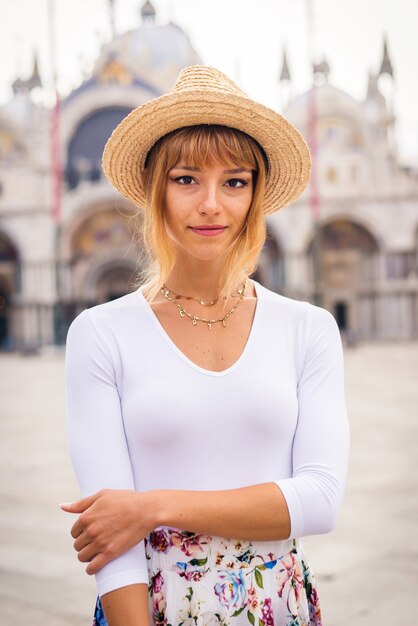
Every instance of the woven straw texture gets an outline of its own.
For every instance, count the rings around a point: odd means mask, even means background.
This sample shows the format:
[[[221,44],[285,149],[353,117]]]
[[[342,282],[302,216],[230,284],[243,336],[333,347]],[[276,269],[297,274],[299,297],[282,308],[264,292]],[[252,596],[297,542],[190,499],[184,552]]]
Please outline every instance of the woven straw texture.
[[[160,137],[178,128],[201,124],[220,124],[241,130],[251,136],[263,147],[268,159],[268,167],[264,208],[265,214],[272,213],[296,200],[304,190],[309,179],[311,161],[308,147],[299,132],[282,116],[271,109],[248,98],[233,81],[215,68],[198,65],[185,68],[180,74],[172,91],[134,109],[114,130],[105,147],[103,155],[103,169],[108,180],[126,197],[142,208],[146,208],[146,199],[142,181],[142,173],[148,152]]]

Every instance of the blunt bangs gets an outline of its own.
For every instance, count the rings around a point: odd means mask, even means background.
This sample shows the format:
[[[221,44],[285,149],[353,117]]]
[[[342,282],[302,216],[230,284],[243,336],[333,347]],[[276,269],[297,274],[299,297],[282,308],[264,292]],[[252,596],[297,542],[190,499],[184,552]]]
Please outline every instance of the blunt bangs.
[[[165,167],[167,172],[180,163],[200,169],[212,166],[217,162],[221,163],[227,166],[236,166],[253,170],[254,172],[258,172],[257,158],[254,149],[255,140],[243,132],[221,125],[200,125],[178,129],[160,139],[150,152],[160,153],[160,143],[164,143],[165,148],[164,153],[166,160]],[[267,159],[263,150],[260,145],[256,144],[264,159],[267,167]]]

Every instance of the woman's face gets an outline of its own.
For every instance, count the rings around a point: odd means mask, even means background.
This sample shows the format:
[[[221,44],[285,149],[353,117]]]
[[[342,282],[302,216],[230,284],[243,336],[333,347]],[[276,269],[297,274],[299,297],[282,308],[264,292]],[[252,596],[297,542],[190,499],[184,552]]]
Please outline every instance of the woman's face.
[[[180,162],[168,172],[165,200],[166,204],[166,223],[168,231],[180,253],[203,260],[212,260],[224,256],[244,227],[253,196],[252,170],[217,162],[200,170],[190,166],[185,162]]]

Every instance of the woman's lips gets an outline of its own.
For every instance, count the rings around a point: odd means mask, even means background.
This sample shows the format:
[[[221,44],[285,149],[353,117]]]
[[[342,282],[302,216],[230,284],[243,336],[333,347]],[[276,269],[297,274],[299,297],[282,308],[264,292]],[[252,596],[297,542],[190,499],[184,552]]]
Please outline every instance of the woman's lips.
[[[219,234],[223,232],[226,228],[227,227],[223,227],[213,228],[214,227],[208,228],[210,227],[195,228],[191,227],[191,230],[196,233],[203,236],[214,236]]]

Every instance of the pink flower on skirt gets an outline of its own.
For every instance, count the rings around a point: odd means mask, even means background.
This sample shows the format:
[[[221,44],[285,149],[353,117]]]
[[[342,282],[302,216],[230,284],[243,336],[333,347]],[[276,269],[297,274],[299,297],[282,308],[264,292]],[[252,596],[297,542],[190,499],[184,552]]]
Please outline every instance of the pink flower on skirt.
[[[264,601],[262,608],[262,616],[263,624],[266,626],[274,626],[274,622],[272,606],[272,599],[267,597]]]
[[[204,553],[204,547],[211,542],[211,536],[178,531],[173,531],[171,534],[171,539],[172,545],[177,547],[188,556],[195,556]]]
[[[247,604],[254,609],[256,609],[258,605],[259,602],[256,588],[252,585],[248,590],[248,599]]]
[[[287,606],[289,611],[293,617],[297,617],[299,610],[299,606],[302,595],[304,591],[302,571],[299,563],[295,558],[293,552],[289,552],[282,560],[283,568],[279,569],[276,579],[278,586],[278,594],[280,598],[287,598]]]
[[[152,577],[151,581],[153,589],[154,594],[156,594],[160,592],[162,588],[164,583],[164,579],[160,570]]]
[[[316,588],[313,588],[310,595],[308,599],[309,605],[309,612],[311,621],[318,626],[321,626],[322,622],[322,618],[317,590]]]
[[[167,626],[167,619],[165,614],[166,610],[166,600],[164,595],[160,593],[154,595],[153,604],[153,622],[155,626]]]
[[[160,552],[167,553],[171,545],[170,537],[168,533],[163,529],[157,529],[152,531],[149,536],[149,540],[151,545],[154,550]]]

